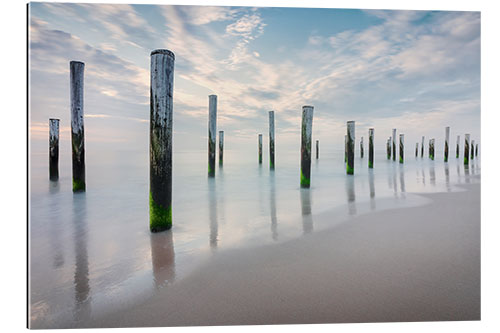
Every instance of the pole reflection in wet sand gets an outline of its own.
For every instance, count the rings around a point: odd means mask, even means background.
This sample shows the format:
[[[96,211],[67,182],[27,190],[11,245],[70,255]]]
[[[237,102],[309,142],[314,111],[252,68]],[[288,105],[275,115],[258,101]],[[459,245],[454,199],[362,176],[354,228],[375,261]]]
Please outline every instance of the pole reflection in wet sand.
[[[405,186],[405,180],[404,169],[402,166],[399,170],[400,180],[400,189],[403,197],[405,197],[405,191],[406,193]]]
[[[371,210],[375,210],[376,209],[375,194],[374,174],[374,170],[373,169],[369,169],[368,172],[369,179],[370,197],[370,206]]]
[[[354,177],[346,177],[346,189],[347,195],[348,207],[349,215],[355,215],[357,212],[355,201],[355,192]]]
[[[152,262],[153,278],[154,283],[157,288],[160,288],[175,281],[175,254],[173,242],[173,234],[172,230],[162,232],[150,234],[151,258]]]
[[[311,233],[313,230],[313,226],[311,198],[311,194],[309,189],[301,189],[300,192],[301,207],[303,227],[303,233],[306,234]]]
[[[218,243],[218,226],[217,203],[217,193],[216,189],[215,178],[208,178],[208,194],[209,198],[208,202],[209,208],[209,226],[210,230],[209,243],[212,250],[216,250]]]
[[[431,185],[434,185],[435,187],[436,182],[435,171],[434,164],[431,164],[429,169],[430,171],[430,181]]]
[[[64,238],[62,234],[62,223],[60,215],[60,210],[58,196],[56,195],[60,189],[60,183],[52,181],[49,184],[50,201],[49,205],[50,207],[49,211],[51,216],[50,217],[50,233],[49,233],[51,249],[53,257],[53,263],[52,265],[54,269],[60,268],[64,265],[65,259],[64,261],[63,240]]]
[[[271,223],[271,227],[272,239],[276,241],[277,239],[278,241],[278,228],[276,206],[276,191],[274,173],[270,173],[269,177],[270,181],[270,209]]]
[[[78,192],[73,194],[73,222],[74,230],[73,232],[75,255],[74,285],[75,291],[75,298],[74,319],[76,322],[85,321],[90,318],[91,310],[91,302],[89,276],[88,250],[87,248],[88,244],[87,235],[88,229],[86,218],[86,196],[85,192]]]
[[[445,171],[445,182],[448,193],[449,192],[451,191],[450,180],[449,171],[449,167],[448,163],[445,163],[444,167]]]

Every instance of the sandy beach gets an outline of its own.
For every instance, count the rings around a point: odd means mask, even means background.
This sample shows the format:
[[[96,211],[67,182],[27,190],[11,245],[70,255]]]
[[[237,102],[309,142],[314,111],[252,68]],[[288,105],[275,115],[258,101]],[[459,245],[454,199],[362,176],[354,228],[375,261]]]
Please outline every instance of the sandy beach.
[[[465,191],[458,192],[423,194],[431,202],[424,206],[383,211],[355,217],[345,223],[320,233],[313,233],[301,238],[283,243],[255,248],[221,251],[207,263],[185,278],[167,286],[147,301],[88,322],[80,322],[78,327],[115,327],[272,324],[423,321],[480,320],[480,184],[460,185]]]

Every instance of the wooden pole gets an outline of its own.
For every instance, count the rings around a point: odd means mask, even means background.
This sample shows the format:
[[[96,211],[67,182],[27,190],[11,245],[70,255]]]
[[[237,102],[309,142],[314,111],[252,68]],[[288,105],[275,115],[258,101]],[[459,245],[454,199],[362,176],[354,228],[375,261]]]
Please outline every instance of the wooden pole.
[[[364,156],[364,150],[363,141],[363,137],[361,137],[360,144],[360,157],[363,158]]]
[[[369,131],[369,153],[368,166],[369,168],[373,168],[374,166],[374,128],[370,128]]]
[[[457,136],[456,151],[456,157],[458,160],[459,156],[459,147],[460,135]]]
[[[470,159],[473,160],[474,158],[474,148],[475,140],[471,140],[471,150]]]
[[[396,141],[395,143],[396,137],[396,129],[393,129],[392,141],[393,151],[392,150],[393,161],[395,161],[396,157]]]
[[[475,155],[477,158],[478,154],[478,144],[476,144],[475,149]]]
[[[470,148],[469,146],[470,134],[465,134],[465,138],[464,153],[464,165],[468,165],[469,163],[469,154]]]
[[[303,106],[302,110],[301,149],[301,167],[300,184],[302,188],[309,188],[310,186],[311,157],[312,139],[312,127],[314,106]]]
[[[223,160],[224,142],[224,131],[219,131],[219,165],[222,166],[223,164]]]
[[[449,148],[449,143],[450,127],[446,127],[445,130],[445,139],[444,156],[444,161],[447,162],[448,162]]]
[[[423,159],[424,155],[424,146],[425,136],[422,136],[421,149],[421,156]]]
[[[344,161],[347,166],[347,135],[345,135],[344,140]]]
[[[391,137],[389,137],[386,144],[387,155],[387,159],[390,160],[391,158],[391,139],[392,141]]]
[[[59,156],[59,126],[60,120],[51,118],[49,121],[49,179],[53,181],[58,180],[59,176],[58,166]]]
[[[355,145],[354,147],[355,137],[355,122],[353,121],[348,121],[347,124],[347,165],[346,170],[347,174],[352,175],[354,174],[354,153]]]
[[[150,83],[150,161],[150,194],[149,198],[150,228],[150,232],[157,232],[170,229],[172,225],[172,150],[173,128],[173,90],[174,68],[175,55],[170,51],[163,49],[158,49],[151,52]]]
[[[86,191],[85,174],[85,156],[84,133],[84,71],[85,63],[78,61],[70,61],[70,88],[71,110],[71,127],[72,131],[71,135],[72,145],[72,186],[73,192]]]
[[[417,141],[415,148],[415,157],[418,157],[418,143]]]
[[[274,115],[274,111],[269,111],[269,141],[270,161],[270,169],[274,170],[275,166],[275,130]]]
[[[262,134],[258,134],[258,158],[259,164],[262,164]]]
[[[215,166],[216,144],[216,133],[217,127],[216,123],[217,119],[217,95],[209,95],[209,113],[208,136],[208,176],[211,177],[215,176]]]
[[[316,140],[316,159],[319,159],[319,140]]]
[[[404,163],[404,134],[400,134],[399,137],[399,161],[400,163]]]

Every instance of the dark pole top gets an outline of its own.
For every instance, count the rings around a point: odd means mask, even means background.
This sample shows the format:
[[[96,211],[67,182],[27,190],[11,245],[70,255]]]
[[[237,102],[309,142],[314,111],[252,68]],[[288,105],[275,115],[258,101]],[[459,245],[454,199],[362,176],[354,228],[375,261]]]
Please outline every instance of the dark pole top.
[[[49,120],[55,120],[60,121],[60,119],[58,118],[49,118]]]
[[[173,52],[169,50],[165,49],[156,49],[151,52],[151,56],[157,54],[165,54],[175,59],[175,56]]]
[[[71,63],[69,64],[78,64],[85,65],[84,62],[80,61],[76,61],[74,60],[69,62]]]

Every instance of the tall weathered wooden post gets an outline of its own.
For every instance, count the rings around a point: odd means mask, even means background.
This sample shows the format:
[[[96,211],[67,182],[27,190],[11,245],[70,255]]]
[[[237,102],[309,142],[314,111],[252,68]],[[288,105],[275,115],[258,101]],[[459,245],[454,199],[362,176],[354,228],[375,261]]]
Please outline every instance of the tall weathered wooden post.
[[[477,158],[478,154],[478,144],[476,144],[475,149],[475,155]]]
[[[270,162],[270,169],[274,169],[275,167],[275,128],[274,115],[274,111],[269,111],[269,142]]]
[[[262,164],[262,143],[263,145],[262,138],[262,134],[259,134],[258,137],[258,158],[259,164]]]
[[[219,165],[223,166],[223,161],[224,143],[224,131],[219,131]]]
[[[319,140],[316,140],[316,159],[319,159]]]
[[[417,141],[415,148],[415,157],[418,157],[418,143]]]
[[[217,124],[216,126],[217,118],[217,95],[209,95],[209,112],[208,135],[208,176],[211,177],[215,176],[215,166],[216,144],[216,134]]]
[[[85,63],[78,61],[70,61],[70,88],[71,110],[71,122],[72,158],[72,186],[73,192],[85,191],[86,187],[85,178],[85,162],[84,127],[84,71]]]
[[[368,166],[369,168],[373,168],[374,166],[374,128],[370,128],[369,131],[369,153]]]
[[[445,139],[444,156],[444,161],[447,162],[448,162],[449,148],[449,141],[450,127],[446,127],[445,130]]]
[[[150,81],[150,187],[149,203],[150,223],[150,231],[155,232],[170,229],[172,225],[172,151],[173,129],[173,90],[174,68],[175,55],[170,51],[165,49],[158,49],[151,52]]]
[[[400,134],[399,137],[399,161],[400,163],[404,163],[404,134]]]
[[[395,161],[396,157],[396,129],[393,129],[392,141],[393,151],[392,150],[393,161]]]
[[[364,156],[364,148],[363,137],[361,137],[360,142],[360,157],[363,158]]]
[[[456,157],[458,160],[459,156],[459,147],[460,135],[457,136],[456,152]]]
[[[60,120],[51,118],[49,121],[49,179],[53,181],[58,180],[59,176],[58,168],[59,160],[59,126]]]
[[[354,156],[355,144],[354,146],[355,138],[355,122],[353,121],[348,121],[347,124],[347,165],[346,170],[347,174],[353,175],[354,173]]]
[[[425,157],[424,156],[424,146],[425,136],[422,136],[421,149],[421,158]]]
[[[306,188],[310,187],[311,156],[312,142],[312,133],[313,111],[314,110],[313,106],[303,106],[302,111],[302,117],[301,140],[301,168],[300,183],[301,187]]]
[[[471,150],[470,159],[473,160],[474,158],[474,148],[475,140],[471,140]]]
[[[391,139],[392,141],[391,137],[389,137],[386,144],[387,155],[387,159],[390,160],[391,158]]]
[[[469,163],[469,154],[470,148],[469,144],[470,138],[470,134],[465,134],[465,138],[464,153],[464,165],[468,165]]]
[[[435,140],[433,137],[430,141],[430,157],[433,161],[434,160],[435,154]]]

